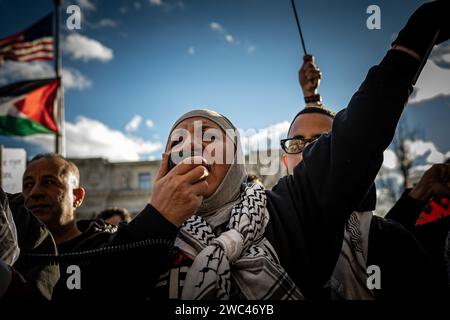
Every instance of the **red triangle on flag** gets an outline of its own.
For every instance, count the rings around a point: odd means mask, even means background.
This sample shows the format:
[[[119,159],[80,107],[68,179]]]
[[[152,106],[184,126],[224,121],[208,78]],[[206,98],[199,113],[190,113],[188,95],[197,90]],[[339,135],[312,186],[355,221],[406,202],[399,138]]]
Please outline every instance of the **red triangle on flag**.
[[[54,132],[58,132],[58,127],[55,120],[54,109],[54,102],[60,82],[60,80],[56,80],[29,93],[22,99],[18,101],[14,104],[19,111],[28,118],[40,124]]]

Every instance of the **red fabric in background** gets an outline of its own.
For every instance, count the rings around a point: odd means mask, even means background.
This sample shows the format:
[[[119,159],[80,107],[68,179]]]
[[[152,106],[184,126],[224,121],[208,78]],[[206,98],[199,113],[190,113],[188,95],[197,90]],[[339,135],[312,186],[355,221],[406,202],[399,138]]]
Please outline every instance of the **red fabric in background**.
[[[428,223],[433,222],[439,219],[450,215],[450,199],[446,198],[442,198],[440,199],[436,199],[430,200],[425,209],[420,215],[416,222],[416,225],[422,225]]]

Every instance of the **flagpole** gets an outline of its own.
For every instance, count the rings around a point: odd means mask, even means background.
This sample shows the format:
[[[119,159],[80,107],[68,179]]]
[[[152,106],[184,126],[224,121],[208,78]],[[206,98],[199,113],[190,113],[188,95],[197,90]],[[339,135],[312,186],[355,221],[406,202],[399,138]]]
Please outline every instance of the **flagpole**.
[[[307,54],[307,53],[301,28],[297,11],[294,0],[291,0],[291,3],[292,7],[295,17],[298,30],[301,40],[301,42],[305,57]]]
[[[64,88],[62,84],[61,71],[61,61],[60,38],[60,30],[61,12],[60,8],[63,0],[54,0],[55,8],[55,60],[54,58],[55,66],[54,65],[56,77],[61,80],[59,87],[58,93],[56,101],[56,118],[58,126],[58,131],[55,135],[55,153],[65,156],[65,126],[64,122],[65,117],[64,112]]]

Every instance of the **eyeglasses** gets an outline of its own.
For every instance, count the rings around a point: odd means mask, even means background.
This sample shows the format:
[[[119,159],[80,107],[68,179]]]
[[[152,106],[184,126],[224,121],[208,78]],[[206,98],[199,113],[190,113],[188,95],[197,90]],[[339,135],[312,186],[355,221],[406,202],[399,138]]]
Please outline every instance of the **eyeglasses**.
[[[281,139],[280,142],[282,149],[288,154],[298,154],[302,152],[307,145],[308,144],[312,143],[319,139],[321,135],[317,136],[316,136],[309,139],[305,139],[296,137],[293,138]]]

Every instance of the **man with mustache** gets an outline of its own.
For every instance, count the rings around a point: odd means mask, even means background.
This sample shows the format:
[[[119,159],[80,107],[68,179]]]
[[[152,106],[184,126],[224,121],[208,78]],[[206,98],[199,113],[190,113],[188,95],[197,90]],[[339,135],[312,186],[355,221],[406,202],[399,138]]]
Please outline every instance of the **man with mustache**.
[[[108,299],[113,292],[128,292],[125,299],[144,299],[146,295],[145,290],[151,287],[149,280],[146,276],[158,272],[165,260],[160,262],[156,259],[145,259],[153,254],[160,255],[167,254],[169,245],[160,243],[167,239],[167,235],[159,230],[157,226],[161,222],[162,216],[148,214],[146,209],[128,224],[123,224],[118,227],[96,220],[86,220],[76,221],[76,210],[82,203],[85,196],[85,190],[79,185],[80,177],[78,169],[74,163],[57,154],[42,154],[34,157],[28,164],[23,177],[23,188],[22,195],[15,195],[10,201],[10,206],[13,213],[19,210],[27,210],[42,221],[50,232],[56,244],[59,255],[69,254],[74,257],[59,262],[61,277],[55,287],[52,300],[63,301],[70,299]],[[72,264],[80,268],[81,288],[69,288],[67,279],[73,274],[67,270]],[[159,244],[155,245],[135,245],[140,242],[159,238]],[[83,252],[101,249],[110,247],[115,249],[105,250],[101,253],[87,256]],[[47,262],[37,257],[29,257],[28,265]],[[127,273],[126,277],[116,275]]]

